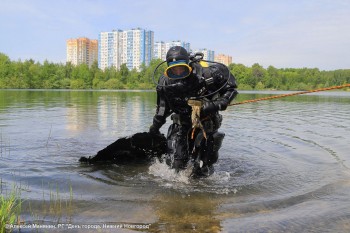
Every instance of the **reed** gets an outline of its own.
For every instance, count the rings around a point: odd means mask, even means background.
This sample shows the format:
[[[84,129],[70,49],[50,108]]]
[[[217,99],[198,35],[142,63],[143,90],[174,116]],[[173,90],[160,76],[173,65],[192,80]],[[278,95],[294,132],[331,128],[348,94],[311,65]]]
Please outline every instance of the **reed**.
[[[6,231],[6,224],[14,224],[19,222],[19,214],[20,216],[22,202],[20,197],[20,193],[16,187],[15,187],[9,195],[5,195],[1,194],[0,199],[0,233],[5,233]]]
[[[42,195],[42,200],[37,204],[33,203],[29,200],[23,201],[21,197],[21,191],[30,191],[30,187],[25,185],[23,187],[22,182],[14,184],[14,187],[9,194],[4,194],[6,191],[6,182],[4,182],[0,176],[0,233],[10,232],[8,228],[6,231],[6,224],[13,224],[20,225],[26,222],[35,222],[40,223],[44,218],[51,217],[59,223],[63,217],[65,217],[70,220],[74,212],[73,205],[73,190],[71,182],[69,182],[69,194],[63,195],[58,184],[48,183],[48,191],[45,191],[44,185],[44,181],[42,181],[42,186],[43,190]],[[26,216],[29,210],[30,218],[25,220],[19,217],[21,214]]]
[[[2,157],[3,149],[3,148],[2,141],[3,143],[2,131],[0,131],[0,157]]]
[[[52,125],[52,123],[50,129],[49,133],[46,144],[46,149],[48,146],[48,144],[51,137]]]
[[[42,201],[42,206],[41,210],[42,214],[49,214],[57,217],[59,222],[61,217],[65,215],[70,216],[73,212],[73,191],[71,183],[69,183],[69,197],[63,196],[63,199],[58,184],[54,185],[55,184],[48,183],[49,189],[49,193],[45,193],[44,184],[42,184],[43,186]],[[48,200],[46,199],[48,196]]]
[[[1,130],[0,132],[0,157],[2,157],[8,155],[10,156],[11,151],[10,149],[11,143],[10,145],[10,140],[9,138],[7,143],[6,140],[6,139],[3,135]]]

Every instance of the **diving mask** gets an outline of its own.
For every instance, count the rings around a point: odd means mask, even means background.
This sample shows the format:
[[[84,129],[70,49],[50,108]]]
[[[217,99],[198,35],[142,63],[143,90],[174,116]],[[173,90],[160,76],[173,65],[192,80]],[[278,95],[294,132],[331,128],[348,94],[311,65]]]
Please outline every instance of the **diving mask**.
[[[185,60],[180,60],[176,61],[170,62],[168,64],[168,68],[165,70],[164,75],[169,78],[172,79],[182,79],[188,77],[191,73],[192,69],[187,63]]]

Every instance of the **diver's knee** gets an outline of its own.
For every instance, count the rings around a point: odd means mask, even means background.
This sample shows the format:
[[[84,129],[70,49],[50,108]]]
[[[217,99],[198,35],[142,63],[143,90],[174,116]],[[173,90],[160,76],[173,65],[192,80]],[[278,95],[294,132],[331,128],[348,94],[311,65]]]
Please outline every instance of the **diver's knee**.
[[[211,165],[217,162],[218,161],[219,153],[216,151],[215,151],[211,153],[208,159],[208,160],[207,164],[210,165]]]
[[[213,151],[215,152],[219,151],[220,147],[221,148],[223,140],[225,136],[225,134],[217,131],[213,135]]]
[[[219,153],[220,152],[218,152],[222,145],[222,144],[225,134],[220,132],[216,132],[211,136],[213,137],[212,140],[213,140],[212,143],[211,151],[208,153],[207,162],[208,165],[211,165],[217,162],[218,161]]]

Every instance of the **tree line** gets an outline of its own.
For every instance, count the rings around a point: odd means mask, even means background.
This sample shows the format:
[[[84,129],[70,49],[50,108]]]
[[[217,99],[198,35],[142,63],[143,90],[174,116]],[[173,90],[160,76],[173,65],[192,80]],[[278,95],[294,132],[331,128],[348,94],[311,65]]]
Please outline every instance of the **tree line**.
[[[63,64],[59,64],[46,61],[42,64],[31,59],[23,61],[11,61],[7,55],[0,53],[0,88],[3,89],[154,89],[155,85],[152,80],[153,74],[155,69],[161,60],[152,60],[149,66],[142,65],[139,70],[134,69],[129,70],[125,64],[121,65],[119,71],[113,67],[102,70],[98,68],[97,61],[90,68],[85,64],[75,66],[70,63]],[[281,69],[270,66],[266,69],[257,63],[250,67],[240,64],[229,64],[229,69],[236,78],[240,90],[306,90],[350,83],[350,69],[337,70],[331,71],[321,71],[316,68],[285,68]],[[155,79],[157,80],[163,72],[165,68],[165,63],[155,72]]]

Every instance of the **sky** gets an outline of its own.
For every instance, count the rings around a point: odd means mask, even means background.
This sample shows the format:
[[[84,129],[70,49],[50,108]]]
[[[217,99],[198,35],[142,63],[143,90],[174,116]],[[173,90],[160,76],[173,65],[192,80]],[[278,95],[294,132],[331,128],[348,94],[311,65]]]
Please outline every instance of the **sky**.
[[[11,60],[22,60],[33,59],[39,62],[46,60],[57,63],[66,63],[66,40],[71,38],[86,37],[97,40],[100,32],[116,30],[128,30],[134,28],[141,28],[154,31],[154,41],[165,41],[182,40],[190,43],[192,48],[206,48],[212,50],[217,54],[223,53],[232,56],[234,63],[240,63],[249,66],[258,63],[266,68],[271,65],[277,68],[318,68],[322,70],[350,69],[350,0],[344,0],[165,0],[22,0],[0,0],[0,52],[9,56]]]

